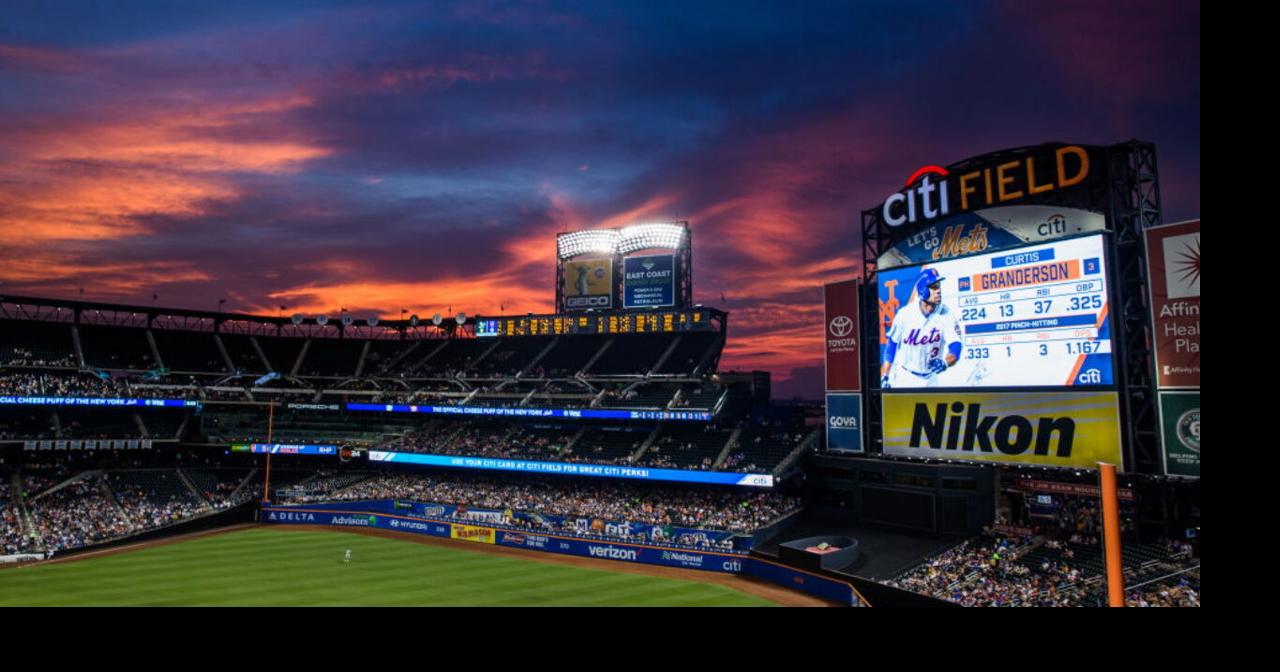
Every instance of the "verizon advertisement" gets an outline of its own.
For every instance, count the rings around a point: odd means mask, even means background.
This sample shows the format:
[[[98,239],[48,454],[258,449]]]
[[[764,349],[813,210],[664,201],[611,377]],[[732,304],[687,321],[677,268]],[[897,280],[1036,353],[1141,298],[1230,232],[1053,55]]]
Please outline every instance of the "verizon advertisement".
[[[860,370],[858,346],[859,318],[858,281],[850,280],[825,285],[825,335],[826,391],[831,392],[860,392]]]
[[[1149,228],[1145,231],[1148,259],[1148,269],[1153,325],[1153,343],[1156,356],[1156,379],[1158,388],[1200,388],[1200,220]]]

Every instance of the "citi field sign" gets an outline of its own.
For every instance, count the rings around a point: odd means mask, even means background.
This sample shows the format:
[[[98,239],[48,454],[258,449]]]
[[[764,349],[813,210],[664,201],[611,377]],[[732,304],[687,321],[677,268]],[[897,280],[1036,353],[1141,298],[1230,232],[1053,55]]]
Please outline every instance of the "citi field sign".
[[[965,160],[946,167],[928,164],[907,177],[905,188],[889,196],[880,207],[881,220],[890,228],[914,227],[970,211],[1022,203],[1033,204],[1068,203],[1068,193],[1094,186],[1102,178],[1105,162],[1100,148],[1064,144],[1049,144],[1004,151]]]

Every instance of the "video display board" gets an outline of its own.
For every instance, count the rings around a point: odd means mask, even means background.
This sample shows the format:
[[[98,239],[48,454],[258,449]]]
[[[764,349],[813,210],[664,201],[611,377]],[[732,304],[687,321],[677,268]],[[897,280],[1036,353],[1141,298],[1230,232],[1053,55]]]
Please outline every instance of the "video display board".
[[[669,307],[675,305],[675,254],[630,257],[623,260],[624,308]]]
[[[602,309],[609,309],[613,307],[613,257],[599,257],[597,258],[580,258],[565,262],[563,286],[564,307],[569,310]]]
[[[882,389],[891,390],[930,388],[1082,387],[1114,385],[1108,286],[1104,236],[1094,235],[912,267],[892,269],[878,274]]]

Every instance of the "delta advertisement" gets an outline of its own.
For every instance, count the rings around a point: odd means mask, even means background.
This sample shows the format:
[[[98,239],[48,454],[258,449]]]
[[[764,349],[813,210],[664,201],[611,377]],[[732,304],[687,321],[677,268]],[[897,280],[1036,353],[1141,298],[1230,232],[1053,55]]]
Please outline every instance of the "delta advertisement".
[[[1162,444],[1164,448],[1165,473],[1169,475],[1200,478],[1200,436],[1199,432],[1200,412],[1200,392],[1162,392],[1159,396]]]
[[[1123,469],[1118,396],[1113,392],[1081,393],[1059,393],[917,394],[883,395],[884,452],[891,455],[921,458],[967,460],[1053,467],[1091,468],[1098,462],[1107,462]]]
[[[826,398],[827,424],[827,449],[834,451],[862,452],[862,412],[861,395],[853,393],[827,393]]]
[[[564,277],[562,289],[564,300],[564,306],[567,310],[608,309],[613,308],[613,260],[610,256],[598,258],[581,258],[564,262]]]
[[[675,286],[674,255],[652,255],[626,258],[623,263],[624,269],[624,308],[669,307],[675,305]]]
[[[742,572],[745,556],[739,554],[624,544],[580,539],[562,536],[431,522],[382,514],[366,514],[309,508],[287,507],[263,507],[262,520],[267,523],[305,525],[328,525],[340,527],[369,527],[522,548],[586,557],[730,573]]]
[[[935,262],[1086,233],[1103,232],[1106,228],[1103,214],[1078,209],[1040,206],[1006,206],[962,214],[923,228],[899,242],[878,258],[877,264],[880,271],[900,266]]]
[[[1196,220],[1145,229],[1145,237],[1148,259],[1148,275],[1150,288],[1157,384],[1158,388],[1200,388],[1200,221]]]
[[[861,390],[860,364],[858,342],[860,331],[858,290],[860,284],[855,280],[826,284],[824,288],[825,308],[824,313],[826,329],[825,342],[826,391],[831,392],[856,392]]]
[[[1096,387],[1114,384],[1108,281],[1104,237],[1096,235],[946,261],[922,267],[905,267],[879,273],[878,280],[882,389],[1042,387]]]

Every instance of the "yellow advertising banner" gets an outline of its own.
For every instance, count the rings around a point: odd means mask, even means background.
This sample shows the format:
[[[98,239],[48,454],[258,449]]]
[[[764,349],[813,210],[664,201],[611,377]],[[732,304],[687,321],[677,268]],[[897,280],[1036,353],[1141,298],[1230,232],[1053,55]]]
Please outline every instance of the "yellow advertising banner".
[[[1092,468],[1100,461],[1122,466],[1121,432],[1117,394],[1113,392],[1090,393],[980,393],[884,394],[883,399],[884,453],[891,455],[922,458],[966,460],[1058,467]]]
[[[453,524],[451,527],[451,538],[470,541],[479,543],[496,544],[496,531],[492,528]]]
[[[580,258],[564,262],[564,268],[562,292],[566,308],[573,309],[595,308],[602,309],[613,308],[613,258]]]

